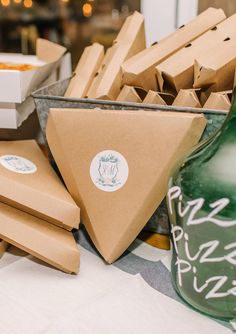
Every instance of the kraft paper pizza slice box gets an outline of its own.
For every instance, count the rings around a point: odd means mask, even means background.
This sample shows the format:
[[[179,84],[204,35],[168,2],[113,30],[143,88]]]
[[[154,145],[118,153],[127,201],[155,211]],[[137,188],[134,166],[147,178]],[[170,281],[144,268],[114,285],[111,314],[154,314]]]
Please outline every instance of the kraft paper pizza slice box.
[[[54,224],[69,230],[74,228],[78,228],[80,219],[80,210],[54,171],[49,162],[37,144],[34,140],[24,140],[22,141],[1,141],[0,144],[0,201],[14,207]]]
[[[209,8],[184,26],[181,27],[173,33],[160,41],[160,42],[140,52],[126,61],[122,66],[123,78],[122,83],[133,86],[140,86],[147,90],[157,90],[157,84],[155,67],[177,51],[225,19],[226,17],[224,13],[221,9]]]
[[[0,202],[0,237],[9,243],[23,250],[45,262],[67,273],[74,273],[78,272],[80,259],[80,255],[79,250],[72,233],[45,221],[8,205]]]
[[[174,95],[167,93],[157,92],[150,90],[149,91],[146,96],[144,100],[143,99],[143,103],[148,104],[154,104],[167,105],[171,105],[173,102],[175,98]]]
[[[88,92],[87,95],[89,98],[93,98],[111,100],[115,100],[118,96],[121,89],[122,83],[121,85],[122,79],[121,66],[124,61],[142,50],[146,47],[145,33],[144,28],[144,19],[143,15],[135,11],[132,15],[127,18],[117,37],[112,46],[108,51],[105,56],[97,75]]]
[[[104,48],[101,44],[97,43],[93,43],[92,45],[85,48],[83,53],[79,61],[75,70],[75,74],[71,80],[65,94],[66,97],[75,98],[85,98],[89,88],[95,76],[98,71],[104,57]]]
[[[220,48],[222,43],[228,36],[236,36],[235,30],[236,22],[236,14],[233,15],[199,37],[178,51],[163,62],[157,65],[156,69],[158,85],[158,89],[161,91],[169,91],[175,93],[182,89],[188,89],[192,88],[194,79],[194,61],[197,57],[202,55],[202,54],[206,55],[210,49],[219,46]]]
[[[218,91],[231,90],[233,86],[234,80],[235,71],[236,63],[236,34],[233,38],[230,37],[226,38],[222,41],[221,45],[208,51],[207,54],[196,57],[195,61],[194,70],[194,83],[193,87],[196,88],[209,87],[213,91],[217,92]]]
[[[142,100],[136,91],[134,87],[129,86],[125,85],[122,89],[116,100],[121,102],[124,101],[137,103],[141,103],[142,101]]]
[[[208,109],[224,110],[229,111],[231,106],[232,93],[232,89],[231,91],[219,92],[212,92],[211,94],[204,105],[203,104],[203,108]]]
[[[174,106],[191,107],[196,108],[200,108],[202,107],[199,100],[196,90],[192,89],[181,89],[175,99],[172,105]]]
[[[201,115],[169,112],[113,110],[95,110],[91,111],[79,109],[50,109],[46,133],[50,148],[66,184],[75,201],[81,208],[82,220],[92,240],[100,253],[109,264],[115,261],[128,247],[145,225],[161,202],[166,194],[168,177],[178,158],[190,150],[199,140],[206,124],[205,118]]]
[[[23,71],[17,70],[0,70],[0,84],[1,88],[0,93],[0,101],[3,102],[22,103],[26,97],[30,95],[33,90],[37,89],[40,84],[45,80],[60,63],[61,58],[66,51],[66,48],[52,42],[42,39],[37,39],[36,46],[36,55],[33,56],[18,54],[0,53],[0,63],[27,64],[34,66],[32,69]]]
[[[119,101],[131,102],[138,103],[142,103],[143,100],[147,94],[147,92],[141,88],[128,86],[125,85],[122,89],[116,100]]]

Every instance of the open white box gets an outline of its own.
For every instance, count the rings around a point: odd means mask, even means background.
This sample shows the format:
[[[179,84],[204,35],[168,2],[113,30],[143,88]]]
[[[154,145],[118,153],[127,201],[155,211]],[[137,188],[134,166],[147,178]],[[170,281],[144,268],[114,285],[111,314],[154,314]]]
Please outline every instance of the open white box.
[[[24,64],[30,64],[38,67],[28,71],[8,70],[0,70],[0,102],[21,103],[29,96],[31,92],[37,88],[50,74],[55,69],[66,50],[66,48],[46,40],[38,38],[36,48],[36,56],[30,56],[19,54],[8,54],[0,53],[0,62]]]
[[[33,101],[33,97],[28,96],[25,101],[19,104],[18,103],[0,102],[0,129],[16,129],[21,126],[21,125],[29,116],[35,109],[35,105]],[[71,63],[71,53],[66,53],[61,59],[59,64],[58,69],[56,68],[52,71],[49,77],[40,84],[38,88],[44,87],[54,83],[58,80],[62,80],[71,76],[72,72]]]

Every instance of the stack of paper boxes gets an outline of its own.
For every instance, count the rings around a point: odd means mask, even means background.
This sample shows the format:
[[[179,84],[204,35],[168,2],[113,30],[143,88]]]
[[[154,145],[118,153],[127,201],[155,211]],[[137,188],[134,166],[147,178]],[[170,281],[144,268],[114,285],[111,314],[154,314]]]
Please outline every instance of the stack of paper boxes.
[[[19,141],[1,142],[0,147],[0,181],[1,185],[0,192],[0,238],[7,242],[64,271],[70,273],[78,271],[79,265],[79,252],[78,247],[71,232],[74,228],[78,229],[80,220],[80,210],[52,168],[49,162],[35,141],[31,140]]]
[[[8,54],[0,53],[0,63],[15,64],[28,64],[33,65],[32,69],[24,71],[16,70],[0,70],[0,128],[3,129],[17,129],[26,118],[33,112],[35,107],[33,100],[30,95],[34,89],[51,82],[52,76],[58,66],[61,59],[66,50],[65,48],[61,46],[43,39],[38,39],[36,47],[36,56],[30,56],[18,54]]]

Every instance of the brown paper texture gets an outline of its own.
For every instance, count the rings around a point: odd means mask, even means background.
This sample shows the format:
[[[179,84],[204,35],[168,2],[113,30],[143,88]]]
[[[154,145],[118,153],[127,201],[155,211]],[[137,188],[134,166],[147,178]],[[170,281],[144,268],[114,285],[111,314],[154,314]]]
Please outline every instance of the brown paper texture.
[[[229,111],[231,106],[232,91],[228,91],[224,92],[213,92],[207,100],[203,107],[203,108],[208,109],[224,110]]]
[[[204,90],[206,89],[201,89],[199,94],[198,95],[199,100],[202,107],[205,104],[211,93],[212,92],[208,89]]]
[[[0,237],[15,246],[23,250],[49,264],[63,271],[70,273],[75,273],[78,271],[80,258],[79,254],[79,250],[72,233],[40,219],[2,203],[0,203]]]
[[[163,39],[158,43],[140,52],[128,60],[122,65],[123,77],[123,84],[142,87],[147,90],[158,90],[155,72],[155,67],[181,48],[192,41],[196,38],[204,33],[226,18],[224,12],[220,9],[209,8],[187,24],[180,28],[170,35]]]
[[[236,36],[235,30],[236,22],[236,14],[235,14],[219,24],[201,36],[190,43],[167,59],[156,67],[158,84],[160,91],[170,91],[176,93],[181,89],[185,89],[192,88],[194,79],[194,60],[198,57],[202,55],[207,55],[210,49],[218,46],[221,47],[224,40],[228,37]]]
[[[79,61],[75,70],[75,75],[71,80],[65,94],[66,97],[75,98],[83,98],[85,97],[92,82],[101,65],[102,61],[104,57],[104,47],[98,43],[94,43],[94,44],[85,48],[83,53]]]
[[[147,93],[144,89],[138,87],[134,87],[128,86],[125,85],[122,89],[120,93],[117,98],[117,101],[121,101],[138,103],[142,103],[143,99],[146,97]]]
[[[111,100],[115,100],[119,94],[121,87],[122,83],[122,79],[121,66],[124,61],[129,58],[136,54],[145,48],[146,44],[145,38],[144,23],[144,18],[142,14],[136,12],[128,17],[125,22],[112,47],[108,51],[105,56],[103,62],[101,66],[98,74],[94,80],[89,90],[87,95],[89,98],[93,98]]]
[[[80,219],[80,211],[49,163],[37,144],[34,140],[26,140],[22,141],[0,142],[0,179],[1,183],[0,192],[0,201],[29,213],[35,216],[62,227],[69,230],[74,228],[78,228]]]
[[[7,249],[9,244],[4,240],[0,239],[0,258],[1,258]]]
[[[235,88],[236,86],[236,67],[235,69],[234,81],[233,88]]]
[[[236,36],[233,38],[227,38],[223,41],[221,46],[210,50],[206,54],[196,58],[194,68],[194,88],[209,87],[213,92],[218,91],[231,90],[233,86],[236,63]]]
[[[62,46],[52,42],[48,40],[39,38],[36,42],[36,54],[38,57],[38,58],[47,63],[54,63],[54,62],[59,60],[64,54],[66,52],[66,48]]]
[[[110,110],[89,110],[51,109],[46,130],[47,138],[54,157],[66,184],[75,201],[82,209],[82,220],[94,244],[107,262],[112,263],[124,252],[145,225],[166,194],[169,174],[178,159],[196,144],[200,138],[206,124],[205,118],[201,115],[178,113],[144,111]],[[71,131],[76,127],[77,131]]]
[[[117,98],[117,101],[124,101],[128,102],[141,103],[142,101],[140,97],[136,91],[134,87],[128,86],[125,85],[122,89],[120,93]]]
[[[172,104],[174,100],[174,96],[172,94],[164,93],[157,92],[150,90],[146,96],[146,97],[143,101],[143,103],[148,104],[155,104],[166,105],[170,105]]]
[[[195,90],[193,89],[181,89],[175,99],[172,105],[175,106],[190,107],[197,108],[201,108],[201,105],[197,94]]]

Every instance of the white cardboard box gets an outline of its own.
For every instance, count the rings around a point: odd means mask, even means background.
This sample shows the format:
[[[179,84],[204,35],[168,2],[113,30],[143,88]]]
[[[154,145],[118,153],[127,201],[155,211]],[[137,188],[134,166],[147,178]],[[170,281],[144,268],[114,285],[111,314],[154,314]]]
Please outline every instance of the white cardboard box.
[[[0,102],[22,103],[25,99],[34,90],[39,87],[39,86],[50,74],[59,64],[59,62],[66,50],[66,48],[46,40],[42,39],[38,39],[36,47],[36,56],[30,56],[19,54],[8,54],[0,53],[0,62],[13,63],[27,64],[31,64],[40,67],[30,70],[26,71],[8,70],[0,70]]]
[[[35,109],[34,100],[29,96],[23,103],[18,103],[0,102],[0,129],[16,129],[21,126],[21,125]],[[64,79],[70,77],[72,73],[71,64],[71,53],[67,53],[61,58],[59,66],[58,71],[56,69],[51,73],[49,77],[40,84],[38,88],[46,86],[55,82],[58,80]]]
[[[34,111],[35,107],[34,102],[32,97],[28,97],[24,102],[20,104],[12,103],[0,103],[0,128],[5,129],[16,129],[21,125],[23,121],[27,119],[30,114]]]
[[[35,105],[32,97],[29,96],[22,103],[0,102],[0,129],[16,129],[21,126],[21,125],[29,116],[35,109]],[[57,72],[55,69],[50,76],[44,81],[39,86],[39,88],[51,84],[57,80]]]

